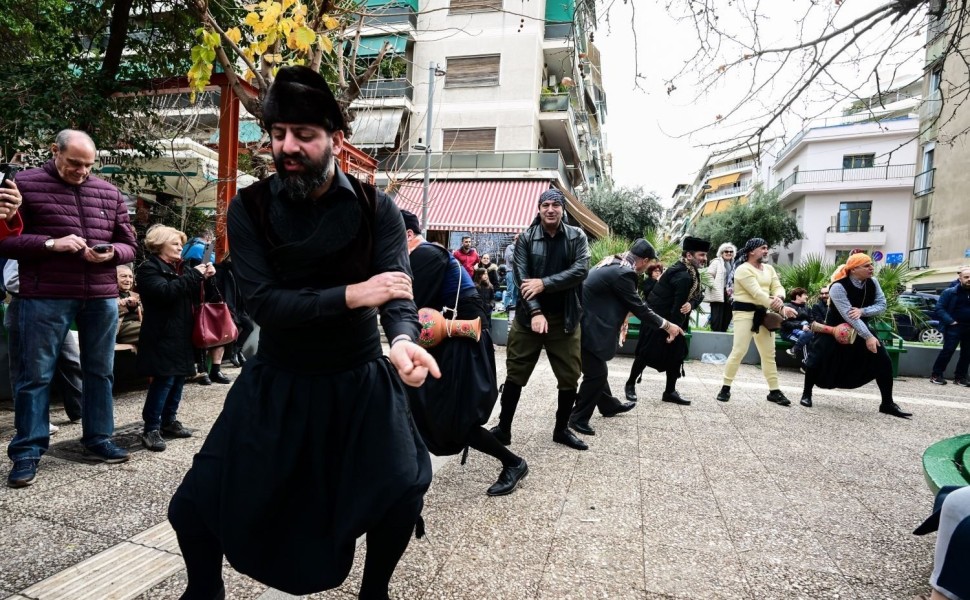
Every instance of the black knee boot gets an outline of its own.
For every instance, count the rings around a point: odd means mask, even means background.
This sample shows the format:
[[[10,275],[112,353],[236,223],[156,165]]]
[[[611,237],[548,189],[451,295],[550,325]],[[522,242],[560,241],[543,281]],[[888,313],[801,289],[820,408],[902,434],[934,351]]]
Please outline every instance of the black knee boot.
[[[588,449],[588,445],[573,434],[568,427],[568,422],[574,406],[576,398],[576,390],[559,390],[558,395],[558,405],[555,420],[555,426],[552,440],[578,450],[584,450]]]
[[[511,427],[514,416],[521,394],[522,386],[509,381],[505,381],[501,397],[501,407],[498,425],[494,427],[490,430],[494,437],[504,445],[508,446],[511,442]]]

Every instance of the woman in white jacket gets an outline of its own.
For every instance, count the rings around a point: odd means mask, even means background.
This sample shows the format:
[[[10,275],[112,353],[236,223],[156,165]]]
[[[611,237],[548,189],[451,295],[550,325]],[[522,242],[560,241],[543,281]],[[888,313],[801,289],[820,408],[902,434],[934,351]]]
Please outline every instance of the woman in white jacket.
[[[707,270],[712,279],[713,283],[706,295],[710,305],[711,314],[709,322],[712,331],[721,332],[726,332],[732,318],[731,298],[732,293],[734,262],[736,247],[730,243],[722,243],[718,249],[716,257],[711,260]]]

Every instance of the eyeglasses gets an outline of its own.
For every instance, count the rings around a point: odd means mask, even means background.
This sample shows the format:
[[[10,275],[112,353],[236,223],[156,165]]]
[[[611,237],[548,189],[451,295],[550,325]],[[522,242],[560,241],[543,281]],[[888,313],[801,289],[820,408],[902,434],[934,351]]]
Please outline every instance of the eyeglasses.
[[[732,254],[735,252],[731,251],[725,251],[721,254]]]

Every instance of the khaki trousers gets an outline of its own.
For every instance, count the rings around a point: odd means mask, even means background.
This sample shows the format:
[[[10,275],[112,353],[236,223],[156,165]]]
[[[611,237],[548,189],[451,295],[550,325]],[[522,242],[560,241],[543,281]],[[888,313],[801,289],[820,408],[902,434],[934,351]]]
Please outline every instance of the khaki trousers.
[[[757,334],[751,331],[754,312],[736,311],[733,315],[734,329],[732,350],[725,367],[723,385],[731,386],[742,359],[747,352],[751,341],[753,338],[760,356],[761,368],[770,390],[779,390],[778,379],[778,372],[775,360],[775,333],[761,326]]]

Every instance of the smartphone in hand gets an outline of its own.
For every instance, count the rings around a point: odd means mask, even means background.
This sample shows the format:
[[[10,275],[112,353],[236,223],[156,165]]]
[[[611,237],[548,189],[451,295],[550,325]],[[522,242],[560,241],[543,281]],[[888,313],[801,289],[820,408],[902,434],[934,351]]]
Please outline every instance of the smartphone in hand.
[[[98,244],[92,247],[92,251],[99,254],[105,254],[109,253],[112,249],[112,244]]]

